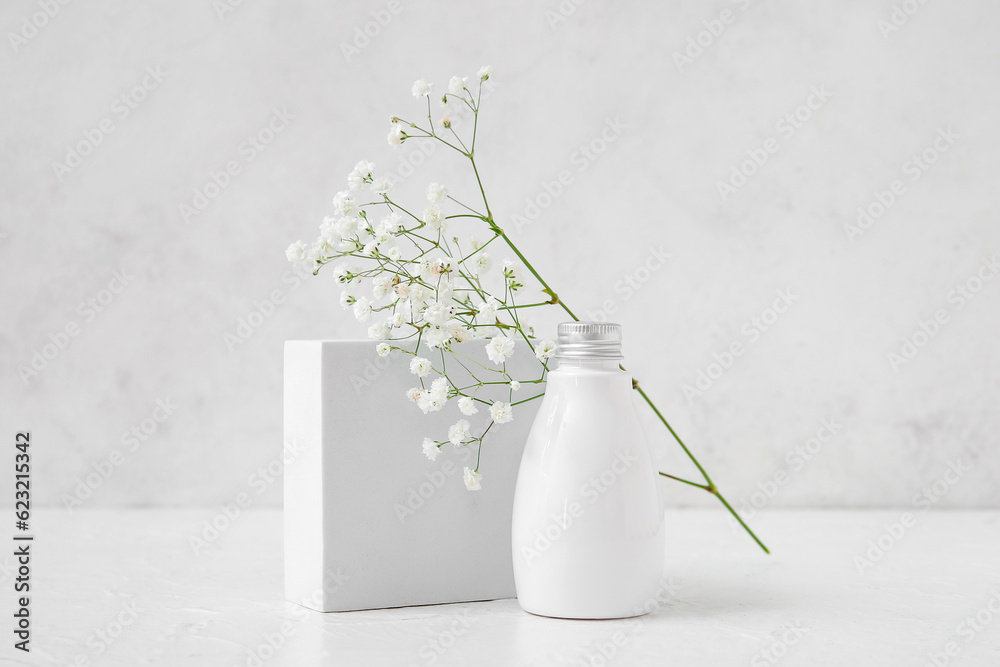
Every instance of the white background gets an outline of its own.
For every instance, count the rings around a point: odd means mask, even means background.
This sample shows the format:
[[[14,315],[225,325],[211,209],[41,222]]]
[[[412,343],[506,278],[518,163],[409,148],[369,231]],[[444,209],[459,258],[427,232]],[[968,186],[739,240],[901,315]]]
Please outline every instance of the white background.
[[[393,173],[419,149],[386,145],[389,115],[420,115],[409,84],[423,76],[444,90],[448,77],[493,64],[497,89],[484,104],[477,156],[497,218],[581,318],[611,299],[625,328],[627,363],[735,504],[782,471],[789,476],[768,507],[903,507],[956,462],[972,469],[939,500],[942,507],[996,507],[1000,502],[1000,313],[996,278],[960,309],[947,296],[1000,250],[996,200],[1000,54],[996,42],[1000,6],[985,0],[927,4],[891,34],[879,30],[893,13],[893,2],[768,2],[564,3],[564,17],[555,2],[407,2],[393,15],[385,3],[248,1],[222,15],[211,2],[71,2],[24,44],[1,44],[0,177],[0,334],[2,433],[33,430],[37,503],[59,507],[81,479],[119,449],[124,459],[86,501],[89,506],[215,506],[246,490],[249,474],[278,456],[281,440],[281,353],[286,338],[362,338],[365,330],[337,305],[339,291],[328,275],[299,281],[290,274],[283,250],[293,239],[310,239],[354,162],[364,157]],[[780,149],[725,202],[716,186],[772,136]],[[912,360],[893,370],[887,357],[941,308],[949,320]],[[471,187],[438,151],[404,185],[419,194],[430,180],[446,182],[458,193]],[[896,178],[906,190],[870,228],[851,242],[844,230]],[[61,181],[52,167],[107,117],[115,129]],[[242,172],[188,222],[180,210],[231,159]],[[565,169],[574,179],[533,224],[518,230],[513,220]],[[38,375],[23,379],[18,370],[72,321],[81,330]],[[916,182],[903,172],[905,162],[931,146],[941,127],[960,136]],[[776,290],[792,290],[795,304],[753,343],[741,330],[773,302]],[[249,164],[239,145],[264,127],[276,107],[295,117]],[[683,393],[734,340],[746,350],[700,397]],[[134,452],[123,445],[122,434],[151,416],[158,398],[179,406]],[[822,85],[833,95],[790,138],[775,126]],[[799,471],[785,457],[815,434],[825,418],[842,426]],[[674,61],[725,8],[736,18],[689,64]],[[226,339],[276,289],[285,301],[242,343]],[[615,287],[645,262],[652,246],[672,257],[630,296]],[[133,278],[91,322],[77,305],[100,294],[120,269]],[[149,66],[167,75],[124,119],[115,100],[140,84]],[[579,151],[617,118],[623,130],[582,172]],[[39,5],[19,0],[0,9],[3,34],[17,33]],[[650,423],[663,470],[692,474],[675,447]],[[663,480],[669,505],[712,504],[707,494]],[[259,506],[280,505],[280,480],[256,501]]]

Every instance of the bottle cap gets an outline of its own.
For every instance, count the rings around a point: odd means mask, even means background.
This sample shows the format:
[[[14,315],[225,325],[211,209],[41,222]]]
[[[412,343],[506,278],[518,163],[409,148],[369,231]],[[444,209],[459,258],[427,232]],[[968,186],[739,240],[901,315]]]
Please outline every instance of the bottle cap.
[[[603,322],[568,322],[558,324],[556,358],[597,359],[622,359],[621,343],[622,339],[622,328],[620,324]]]

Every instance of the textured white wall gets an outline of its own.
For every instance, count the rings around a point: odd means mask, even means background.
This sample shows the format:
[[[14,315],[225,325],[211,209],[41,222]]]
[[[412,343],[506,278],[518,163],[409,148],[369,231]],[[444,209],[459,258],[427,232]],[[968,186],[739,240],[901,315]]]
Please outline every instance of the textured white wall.
[[[290,272],[282,251],[293,239],[310,237],[347,172],[363,156],[394,172],[416,149],[393,152],[384,142],[390,113],[417,114],[409,84],[420,76],[439,83],[489,62],[499,87],[484,106],[478,155],[498,218],[507,225],[565,169],[574,179],[533,224],[511,233],[580,315],[612,301],[627,336],[628,363],[736,504],[785,472],[769,506],[907,506],[955,462],[970,468],[944,495],[941,506],[1000,505],[1000,278],[989,281],[962,307],[948,294],[1000,251],[997,215],[1000,5],[985,0],[927,4],[890,33],[894,2],[585,2],[311,3],[250,0],[220,16],[222,2],[70,2],[34,33],[23,20],[41,11],[37,2],[18,0],[3,4],[0,206],[2,433],[31,428],[36,440],[36,500],[54,505],[115,449],[123,453],[112,475],[86,501],[91,505],[216,505],[249,488],[249,475],[276,457],[281,433],[281,348],[285,338],[356,338],[364,333],[337,306],[338,291],[327,276],[301,281]],[[949,319],[911,361],[894,370],[886,357],[940,308]],[[843,228],[897,178],[902,186],[887,212],[852,242]],[[76,324],[79,331],[39,375],[23,381],[17,370],[57,332]],[[284,301],[249,339],[231,349],[224,338],[275,289]],[[764,144],[773,151],[757,173],[723,202],[716,184]],[[231,160],[241,172],[188,222],[180,209]],[[684,389],[736,340],[745,350],[703,394],[687,398]],[[903,164],[933,145],[940,127],[959,136],[915,181]],[[618,283],[645,263],[652,247],[671,253],[667,264],[631,294]],[[754,341],[747,327],[774,301],[777,290],[791,290],[794,304]],[[406,182],[417,192],[434,179],[464,186],[438,153]],[[61,180],[52,166],[88,134],[102,137],[100,144]],[[149,438],[122,441],[122,434],[154,415],[157,399],[177,406]],[[795,455],[825,420],[838,424],[836,434],[808,462]],[[779,122],[823,87],[832,94],[798,128]],[[592,163],[577,152],[617,119],[621,132]],[[262,151],[243,144],[272,120],[275,110],[292,116]],[[721,33],[687,64],[677,60],[706,22]],[[663,481],[672,504],[711,503],[706,494]],[[689,471],[665,437],[656,440],[665,470]],[[348,58],[343,49],[366,25],[376,36]],[[255,499],[259,505],[280,504],[279,481]]]

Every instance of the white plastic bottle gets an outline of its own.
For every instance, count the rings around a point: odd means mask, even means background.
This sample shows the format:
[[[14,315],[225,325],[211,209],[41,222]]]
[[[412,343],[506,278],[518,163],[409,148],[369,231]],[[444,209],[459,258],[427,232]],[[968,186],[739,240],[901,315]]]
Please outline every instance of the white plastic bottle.
[[[621,369],[621,325],[608,323],[573,322],[559,325],[556,357],[557,367],[548,374],[546,393],[527,440],[518,475],[513,508],[512,545],[515,581],[519,605],[528,612],[549,617],[592,619],[632,617],[646,612],[646,604],[655,594],[663,572],[664,544],[663,512],[654,465],[632,402],[632,377]]]

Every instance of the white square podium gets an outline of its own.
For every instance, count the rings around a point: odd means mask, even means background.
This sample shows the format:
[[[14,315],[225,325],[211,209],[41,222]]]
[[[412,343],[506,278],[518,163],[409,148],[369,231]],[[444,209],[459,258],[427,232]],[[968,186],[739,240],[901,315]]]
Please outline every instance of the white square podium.
[[[513,494],[521,453],[541,399],[514,407],[514,421],[494,427],[484,441],[481,466],[482,490],[469,492],[463,483],[463,467],[475,467],[475,449],[445,445],[436,461],[430,462],[420,449],[424,436],[445,441],[449,425],[466,418],[479,434],[490,421],[488,408],[481,405],[477,415],[463,416],[453,398],[443,410],[425,415],[403,395],[420,381],[408,370],[410,356],[398,352],[380,359],[372,341],[286,341],[284,355],[284,439],[295,455],[286,462],[284,476],[284,533],[285,589],[287,599],[317,611],[342,611],[495,599],[514,596],[510,535]],[[526,345],[519,345],[507,368],[518,379],[537,377],[541,368]],[[483,341],[462,343],[455,349],[489,366]],[[524,384],[515,394],[515,402],[541,392],[545,385]],[[423,353],[440,367],[439,354]]]

